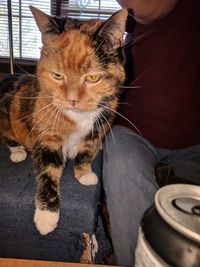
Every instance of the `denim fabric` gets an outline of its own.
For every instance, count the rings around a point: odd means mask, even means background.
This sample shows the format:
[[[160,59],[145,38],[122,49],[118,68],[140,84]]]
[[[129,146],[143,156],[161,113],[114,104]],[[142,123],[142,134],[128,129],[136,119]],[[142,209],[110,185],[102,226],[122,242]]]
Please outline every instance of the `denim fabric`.
[[[113,132],[108,135],[105,143],[103,165],[103,181],[110,220],[111,233],[114,251],[116,256],[117,264],[131,266],[134,264],[134,252],[136,245],[138,230],[143,213],[153,203],[155,193],[159,187],[156,181],[154,167],[158,162],[169,163],[174,169],[174,174],[200,184],[200,145],[178,150],[171,150],[159,149],[155,147],[149,142],[131,130],[117,125],[113,128]]]
[[[33,222],[35,189],[35,177],[32,165],[29,156],[25,161],[18,163],[10,162],[8,149],[4,146],[0,144],[0,182],[1,186],[0,195],[0,257],[23,258],[47,260],[68,261],[78,262],[83,252],[84,244],[82,237],[83,232],[90,233],[95,233],[97,227],[98,213],[98,206],[100,194],[100,181],[97,185],[89,186],[85,186],[79,183],[73,176],[73,163],[68,161],[61,183],[61,206],[60,219],[57,228],[51,233],[46,236],[41,236],[39,232],[37,231]],[[101,176],[101,155],[99,155],[93,164],[94,170],[100,178]],[[101,248],[99,248],[98,257],[100,262],[101,254]],[[108,241],[103,240],[103,245],[107,247]],[[102,235],[104,232],[102,228]]]

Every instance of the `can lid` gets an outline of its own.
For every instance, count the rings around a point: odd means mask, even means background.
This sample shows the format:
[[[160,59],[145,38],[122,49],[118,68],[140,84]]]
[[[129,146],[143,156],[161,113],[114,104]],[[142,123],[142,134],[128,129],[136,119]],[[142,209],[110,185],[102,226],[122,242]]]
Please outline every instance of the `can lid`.
[[[163,187],[156,192],[155,199],[155,205],[158,212],[163,219],[172,227],[189,238],[200,243],[200,186],[181,184],[174,184],[172,185],[168,185]]]

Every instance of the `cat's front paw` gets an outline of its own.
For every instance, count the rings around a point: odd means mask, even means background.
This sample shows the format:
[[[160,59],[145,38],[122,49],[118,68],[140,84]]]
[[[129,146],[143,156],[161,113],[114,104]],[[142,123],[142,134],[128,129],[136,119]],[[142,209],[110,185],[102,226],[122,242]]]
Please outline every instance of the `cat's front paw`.
[[[26,159],[27,155],[27,153],[24,148],[23,146],[18,146],[20,147],[11,147],[9,148],[11,153],[10,156],[11,161],[16,162],[20,162]]]
[[[91,173],[88,173],[84,175],[83,175],[78,179],[81,184],[86,185],[93,185],[97,184],[98,180],[98,179],[97,175],[93,172],[89,172]]]
[[[46,235],[54,230],[57,226],[57,225],[59,218],[59,212],[53,212],[46,210],[41,210],[37,208],[34,215],[34,221],[36,225],[37,230],[39,231],[41,235]]]

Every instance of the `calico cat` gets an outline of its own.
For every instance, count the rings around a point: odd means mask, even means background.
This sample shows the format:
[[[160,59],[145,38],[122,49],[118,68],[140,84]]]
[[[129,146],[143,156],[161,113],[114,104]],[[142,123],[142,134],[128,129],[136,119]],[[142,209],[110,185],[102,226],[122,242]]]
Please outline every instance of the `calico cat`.
[[[117,12],[106,21],[96,20],[83,21],[66,17],[57,18],[47,15],[34,7],[30,7],[42,36],[43,45],[38,63],[36,76],[25,75],[15,83],[15,90],[4,95],[0,102],[0,132],[3,142],[9,147],[11,160],[15,162],[25,160],[28,151],[32,158],[36,172],[37,191],[36,196],[36,208],[34,216],[34,221],[39,232],[43,235],[47,234],[56,228],[59,218],[60,195],[59,190],[61,176],[67,159],[74,159],[74,176],[81,183],[85,185],[93,185],[97,183],[98,178],[91,168],[91,163],[102,146],[103,139],[111,126],[118,103],[120,92],[120,86],[124,83],[125,75],[122,48],[127,16],[127,10],[123,9]]]

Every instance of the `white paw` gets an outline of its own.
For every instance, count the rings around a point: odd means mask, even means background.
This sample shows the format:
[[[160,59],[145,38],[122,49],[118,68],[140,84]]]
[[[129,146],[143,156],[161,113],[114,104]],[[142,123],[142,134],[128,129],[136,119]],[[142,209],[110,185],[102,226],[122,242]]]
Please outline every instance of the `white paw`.
[[[97,175],[93,172],[89,172],[91,173],[88,173],[84,175],[83,175],[79,178],[79,182],[84,185],[93,185],[97,184],[98,180],[98,179]]]
[[[34,215],[34,221],[36,225],[36,227],[40,233],[42,235],[46,235],[54,230],[57,226],[57,225],[59,218],[59,212],[53,212],[46,210],[41,210],[37,208]]]
[[[18,146],[20,147],[9,147],[11,153],[10,156],[11,161],[16,162],[20,162],[26,159],[27,155],[27,153],[24,148],[23,146]]]

